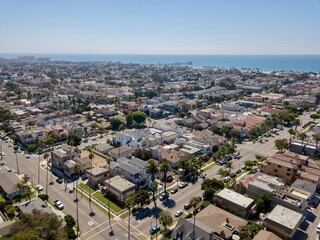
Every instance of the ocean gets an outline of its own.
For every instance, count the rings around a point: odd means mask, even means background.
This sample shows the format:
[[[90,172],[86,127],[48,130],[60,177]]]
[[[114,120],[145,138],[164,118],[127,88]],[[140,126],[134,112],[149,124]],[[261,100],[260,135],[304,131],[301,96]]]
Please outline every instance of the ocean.
[[[320,73],[320,55],[154,55],[140,54],[142,55],[134,54],[0,54],[0,57],[32,56],[39,57],[48,57],[52,60],[59,60],[79,62],[86,61],[106,61],[128,63],[153,64],[185,64],[192,61],[192,65],[187,65],[191,67],[213,67],[226,68],[251,69],[265,71],[287,71],[310,72]]]

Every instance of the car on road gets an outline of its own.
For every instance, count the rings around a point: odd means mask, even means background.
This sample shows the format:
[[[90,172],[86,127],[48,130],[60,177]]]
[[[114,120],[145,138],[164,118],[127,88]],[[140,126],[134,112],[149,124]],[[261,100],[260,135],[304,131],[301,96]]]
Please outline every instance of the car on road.
[[[316,232],[319,234],[320,234],[320,222],[316,228]]]
[[[174,194],[178,192],[178,188],[174,188],[169,192],[172,194]]]
[[[243,170],[245,170],[247,168],[244,164],[241,168]]]
[[[184,205],[184,209],[187,210],[191,208],[192,207],[191,203],[187,203],[185,204]]]
[[[43,186],[41,184],[37,184],[36,187],[38,191],[42,191],[43,190]]]
[[[239,170],[236,170],[236,174],[237,174],[241,173],[241,169],[237,169]]]
[[[229,176],[227,176],[223,178],[223,180],[225,183],[229,181],[230,179],[231,181],[231,177]]]
[[[4,152],[0,152],[0,156],[3,156],[1,157],[5,156],[5,153]]]
[[[181,189],[187,187],[188,185],[188,183],[186,182],[180,182],[179,185],[180,190]]]
[[[55,207],[60,210],[62,210],[64,207],[63,203],[58,200],[55,200],[54,203]]]
[[[151,228],[150,230],[150,234],[152,235],[156,233],[160,230],[160,226],[158,225],[156,226]]]
[[[21,153],[21,149],[17,149],[17,153]]]
[[[56,181],[57,183],[62,184],[63,182],[63,180],[59,178],[57,178]]]
[[[240,156],[240,152],[239,151],[235,153],[234,154],[234,158],[239,158]]]
[[[231,179],[232,178],[236,177],[236,173],[232,172],[230,175]]]
[[[227,160],[223,159],[224,160],[220,160],[219,163],[221,165],[223,165],[227,163]]]
[[[164,201],[164,200],[169,198],[169,194],[165,192],[166,193],[162,193],[159,198],[160,201]]]
[[[183,214],[183,210],[178,210],[177,212],[176,210],[175,217],[179,217]]]

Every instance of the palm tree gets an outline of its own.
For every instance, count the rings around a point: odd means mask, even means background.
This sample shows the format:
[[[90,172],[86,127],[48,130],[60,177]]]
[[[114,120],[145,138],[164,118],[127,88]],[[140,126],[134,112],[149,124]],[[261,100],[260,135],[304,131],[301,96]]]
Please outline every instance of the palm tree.
[[[306,133],[303,132],[299,134],[299,137],[302,142],[301,144],[302,146],[304,141],[307,137]]]
[[[195,225],[196,215],[198,212],[199,206],[200,200],[201,202],[200,198],[194,197],[193,197],[190,202],[192,207],[193,207],[193,216],[194,220],[193,225],[193,236],[192,240],[196,239],[195,238]]]
[[[168,160],[167,159],[163,159],[160,164],[160,171],[163,175],[164,179],[164,192],[166,192],[167,178],[167,173],[172,169],[170,164]]]
[[[38,160],[38,184],[40,184],[40,168],[41,156],[41,152],[40,154],[41,150],[42,149],[38,148],[37,151],[39,157]]]
[[[131,236],[130,228],[130,224],[131,208],[135,206],[133,196],[130,197],[126,200],[125,205],[129,212],[128,219],[128,240],[130,240],[130,234]]]
[[[156,182],[152,182],[151,188],[153,196],[154,207],[157,208],[156,204],[156,200],[155,193],[157,192],[158,188],[158,183]]]
[[[153,183],[155,181],[155,177],[158,172],[159,174],[159,170],[157,165],[155,161],[153,160],[149,160],[147,165],[146,168],[146,172],[151,175],[151,179]]]
[[[46,195],[48,195],[48,171],[49,173],[48,166],[48,160],[49,154],[46,152],[44,155],[44,159],[45,159],[47,163],[47,167],[46,171],[47,169],[46,174]]]
[[[111,182],[110,184],[111,176],[111,171],[110,164],[111,160],[110,156],[107,155],[106,158],[107,163],[108,163],[109,170],[108,173],[109,171],[108,175],[109,173],[108,180],[108,190],[107,190],[110,194],[110,188]],[[110,201],[108,201],[108,215],[109,225],[111,230],[111,234],[113,232],[111,222],[111,218],[110,205]]]
[[[19,163],[17,153],[17,151],[13,152],[15,153],[16,162],[17,170],[18,175],[19,173]]]
[[[225,164],[225,168],[226,168],[230,169],[228,170],[231,171],[232,167],[233,169],[232,162],[233,161],[229,161]]]
[[[316,142],[316,151],[318,147],[318,143],[320,140],[320,133],[318,133],[314,135],[314,139]]]
[[[295,130],[291,128],[288,130],[288,132],[290,135],[290,140],[289,138],[290,142],[290,144],[292,140],[292,136],[295,134]]]
[[[94,157],[94,154],[93,154],[91,149],[89,150],[90,152],[89,156],[88,156],[91,161],[91,166],[90,171],[92,176],[92,169],[93,165],[92,167],[92,161]],[[89,206],[91,210],[91,214],[92,213],[91,200],[92,200],[91,197],[91,189],[89,186]]]
[[[79,236],[79,208],[78,204],[79,200],[77,194],[77,187],[78,183],[78,179],[77,177],[75,189],[74,190],[76,194],[76,200],[75,198],[76,206],[76,211],[77,225],[77,229],[76,227],[77,232],[77,236]],[[80,168],[79,164],[75,164],[74,169],[74,170],[78,175]]]
[[[295,131],[297,131],[297,127],[301,125],[301,123],[300,119],[297,118],[292,121],[292,122],[295,127]]]

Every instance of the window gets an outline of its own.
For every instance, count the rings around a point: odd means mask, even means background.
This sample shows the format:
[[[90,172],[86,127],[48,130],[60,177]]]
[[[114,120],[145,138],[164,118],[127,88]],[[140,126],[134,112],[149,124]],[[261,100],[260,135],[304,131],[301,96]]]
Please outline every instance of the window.
[[[277,172],[277,169],[274,169],[274,172]]]
[[[288,176],[292,175],[290,173],[286,173],[287,177]]]
[[[289,172],[291,172],[291,169],[289,168],[286,170]]]
[[[281,168],[280,164],[279,166],[278,164],[278,168]]]

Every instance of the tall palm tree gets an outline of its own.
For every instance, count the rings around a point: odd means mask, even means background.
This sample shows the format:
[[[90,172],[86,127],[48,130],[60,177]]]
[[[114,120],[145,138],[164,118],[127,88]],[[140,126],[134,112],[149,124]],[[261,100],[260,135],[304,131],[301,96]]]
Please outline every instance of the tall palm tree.
[[[314,139],[316,142],[316,151],[318,147],[318,143],[320,140],[320,133],[314,135]]]
[[[126,200],[125,205],[129,212],[128,219],[128,240],[130,240],[131,233],[130,226],[131,226],[130,222],[131,210],[133,206],[134,208],[135,203],[134,205],[134,200],[132,196],[130,197]]]
[[[146,167],[146,172],[151,175],[151,179],[153,183],[155,181],[155,177],[158,172],[159,174],[159,170],[157,165],[155,161],[156,160],[149,160]]]
[[[111,169],[110,164],[111,160],[110,156],[106,155],[106,160],[108,165],[109,171],[108,169],[109,174],[108,179],[108,193],[110,193],[111,177]],[[111,233],[113,232],[111,222],[111,218],[110,205],[110,201],[108,201],[108,217],[110,229],[111,229]]]
[[[93,165],[92,167],[92,161],[94,157],[94,154],[93,154],[91,149],[89,150],[90,152],[89,156],[88,156],[91,161],[91,166],[90,171],[92,176],[92,169]],[[89,206],[92,214],[91,199],[92,201],[91,196],[91,189],[89,186]]]
[[[301,125],[301,123],[300,119],[297,118],[293,120],[292,123],[295,127],[295,131],[297,131],[297,127]]]
[[[19,163],[17,153],[17,151],[15,151],[16,164],[17,168],[17,173],[19,174],[20,173],[19,168]]]
[[[167,178],[167,173],[172,169],[170,164],[168,160],[167,159],[163,159],[160,164],[160,171],[163,175],[164,179],[164,192],[166,192]]]
[[[299,134],[299,137],[302,142],[301,144],[302,146],[304,141],[307,137],[306,133],[303,132]]]
[[[46,195],[48,195],[48,171],[49,173],[48,166],[48,162],[49,154],[46,152],[44,155],[44,159],[45,159],[47,163],[46,176]]]
[[[40,168],[41,156],[41,152],[40,154],[41,150],[42,149],[38,148],[37,151],[39,157],[38,160],[38,182],[36,183],[40,184]]]
[[[195,238],[195,224],[196,216],[198,212],[199,206],[200,208],[199,204],[201,200],[199,199],[201,198],[193,197],[190,202],[192,207],[193,207],[193,219],[194,217],[193,226],[193,235],[192,240],[196,239]]]
[[[76,212],[77,226],[76,231],[77,229],[77,236],[79,236],[79,208],[78,204],[79,200],[77,194],[77,187],[78,183],[78,179],[77,177],[76,184],[76,185],[74,190],[76,194],[76,200],[75,198],[76,208]],[[79,173],[80,168],[79,164],[75,164],[74,169],[74,170],[78,175]]]
[[[295,130],[291,128],[288,130],[288,132],[290,135],[289,143],[290,141],[290,144],[292,140],[292,136],[295,134]]]
[[[151,187],[152,192],[153,196],[154,207],[156,208],[157,207],[156,203],[156,199],[155,194],[157,192],[158,188],[158,183],[156,182],[152,182]]]

